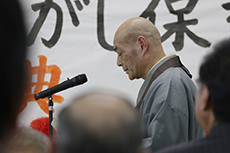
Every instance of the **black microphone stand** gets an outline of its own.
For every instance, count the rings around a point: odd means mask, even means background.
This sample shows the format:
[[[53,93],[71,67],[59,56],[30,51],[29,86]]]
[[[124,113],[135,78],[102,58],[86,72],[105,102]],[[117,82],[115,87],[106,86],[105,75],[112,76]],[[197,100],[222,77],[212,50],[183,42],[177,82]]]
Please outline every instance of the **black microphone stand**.
[[[53,94],[77,85],[83,84],[83,83],[87,82],[87,78],[85,74],[81,74],[71,79],[67,78],[67,81],[65,81],[57,85],[45,90],[38,93],[34,95],[35,100],[39,100],[37,99],[48,97],[49,101],[48,103],[49,113],[49,136],[51,140],[53,137],[53,128],[51,124],[53,120],[53,106],[54,104],[52,100],[53,100],[52,95]]]
[[[50,95],[49,97],[48,95],[49,103],[48,101],[49,113],[49,136],[52,141],[53,135],[53,128],[51,124],[53,120],[53,106],[54,104],[52,100],[53,100],[52,95]]]

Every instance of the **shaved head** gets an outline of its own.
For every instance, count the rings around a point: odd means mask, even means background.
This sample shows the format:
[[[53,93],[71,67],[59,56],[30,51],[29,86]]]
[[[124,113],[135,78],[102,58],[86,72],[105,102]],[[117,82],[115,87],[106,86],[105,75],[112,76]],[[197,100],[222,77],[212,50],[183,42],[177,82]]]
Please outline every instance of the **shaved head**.
[[[159,31],[157,29],[153,23],[146,19],[142,17],[135,17],[127,20],[123,23],[120,26],[117,30],[114,37],[114,44],[119,38],[119,40],[124,42],[125,43],[135,42],[136,41],[138,36],[143,36],[148,40],[150,44],[156,45],[161,44],[161,39]]]
[[[148,73],[152,67],[154,65],[161,59],[165,56],[161,42],[161,38],[160,34],[158,30],[153,23],[146,19],[142,17],[135,17],[127,20],[119,26],[114,36],[113,44],[114,50],[117,54],[117,65],[122,67],[124,71],[128,74],[130,80],[142,78],[145,79]]]

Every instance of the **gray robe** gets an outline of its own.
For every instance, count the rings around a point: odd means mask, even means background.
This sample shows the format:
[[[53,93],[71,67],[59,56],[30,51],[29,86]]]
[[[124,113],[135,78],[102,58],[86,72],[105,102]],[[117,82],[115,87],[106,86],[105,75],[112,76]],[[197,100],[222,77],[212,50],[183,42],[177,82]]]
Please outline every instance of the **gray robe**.
[[[153,151],[175,144],[188,141],[205,135],[204,131],[200,127],[195,118],[194,111],[194,105],[196,90],[194,83],[181,67],[172,67],[167,69],[161,74],[153,81],[144,98],[139,110],[144,123],[144,131],[143,148],[147,148]],[[144,92],[146,87],[157,68],[166,61],[177,55],[173,55],[165,58],[155,65],[149,73],[142,86],[139,92],[137,101],[139,101],[142,96]]]

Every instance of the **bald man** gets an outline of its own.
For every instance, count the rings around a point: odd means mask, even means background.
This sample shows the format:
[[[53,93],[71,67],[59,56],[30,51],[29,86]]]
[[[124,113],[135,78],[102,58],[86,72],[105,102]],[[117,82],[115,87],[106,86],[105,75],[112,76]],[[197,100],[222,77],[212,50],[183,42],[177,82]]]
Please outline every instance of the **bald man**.
[[[204,133],[196,121],[194,113],[194,104],[196,88],[191,78],[191,75],[181,62],[178,56],[171,54],[167,56],[165,54],[161,42],[161,37],[156,27],[147,19],[140,17],[136,17],[127,20],[122,24],[120,26],[117,30],[114,37],[114,49],[117,54],[117,65],[122,67],[127,74],[130,80],[143,78],[144,82],[139,91],[136,108],[139,109],[145,128],[145,132],[142,147],[154,151],[175,144],[196,138],[201,137]]]
[[[57,131],[57,152],[60,153],[138,153],[141,143],[141,128],[139,115],[137,112],[127,100],[111,94],[102,92],[94,92],[79,97],[75,99],[70,105],[63,109],[59,116]]]

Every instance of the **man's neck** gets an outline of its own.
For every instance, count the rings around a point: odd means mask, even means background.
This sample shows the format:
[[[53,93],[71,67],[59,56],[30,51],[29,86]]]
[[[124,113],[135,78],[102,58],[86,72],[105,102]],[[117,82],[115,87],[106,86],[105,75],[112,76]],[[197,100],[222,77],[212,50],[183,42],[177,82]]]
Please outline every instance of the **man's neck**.
[[[146,72],[143,78],[145,80],[147,76],[153,67],[158,64],[161,60],[165,58],[166,56],[164,52],[161,53],[163,54],[159,54],[155,56],[153,56],[146,61],[152,61],[146,68]]]

